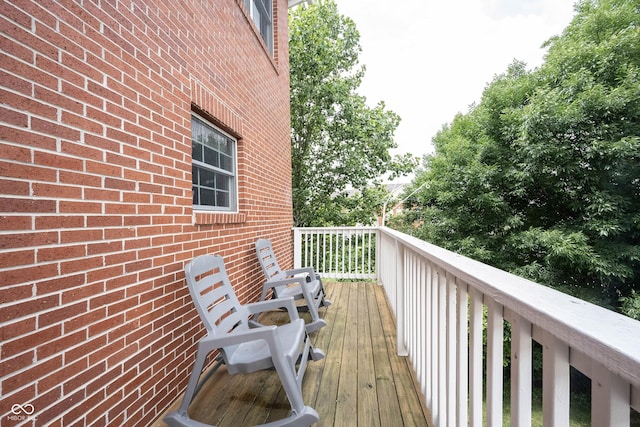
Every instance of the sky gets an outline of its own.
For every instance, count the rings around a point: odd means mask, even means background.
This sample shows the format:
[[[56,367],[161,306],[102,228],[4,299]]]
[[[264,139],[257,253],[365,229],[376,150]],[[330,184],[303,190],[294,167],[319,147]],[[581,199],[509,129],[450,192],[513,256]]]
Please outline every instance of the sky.
[[[387,107],[402,118],[394,136],[398,147],[393,153],[410,153],[419,156],[433,152],[431,140],[444,124],[451,123],[456,114],[468,112],[471,104],[479,102],[484,89],[496,76],[505,72],[514,59],[524,61],[530,70],[541,65],[546,51],[540,46],[554,35],[559,35],[572,19],[574,0],[335,0],[340,13],[352,19],[359,31],[362,50],[359,59],[366,67],[366,73],[359,91],[371,106],[383,100]]]

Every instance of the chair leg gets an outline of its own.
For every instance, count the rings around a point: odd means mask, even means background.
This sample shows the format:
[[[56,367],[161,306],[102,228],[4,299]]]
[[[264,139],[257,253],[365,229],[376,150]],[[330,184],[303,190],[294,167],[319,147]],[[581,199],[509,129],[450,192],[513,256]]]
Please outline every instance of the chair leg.
[[[199,344],[198,347],[195,363],[194,363],[188,384],[180,406],[177,410],[172,412],[165,417],[164,420],[170,427],[194,427],[204,425],[188,418],[188,408],[196,394],[199,381],[206,359],[208,352],[203,350]]]
[[[294,361],[286,360],[286,363],[281,357],[273,357],[272,359],[277,372],[291,406],[293,413],[301,413],[305,407],[301,389],[298,385],[295,368]]]
[[[320,306],[327,307],[331,305],[331,301],[326,298],[326,292],[323,285],[320,274],[316,274],[316,280],[318,280],[320,284],[321,293],[321,297]]]

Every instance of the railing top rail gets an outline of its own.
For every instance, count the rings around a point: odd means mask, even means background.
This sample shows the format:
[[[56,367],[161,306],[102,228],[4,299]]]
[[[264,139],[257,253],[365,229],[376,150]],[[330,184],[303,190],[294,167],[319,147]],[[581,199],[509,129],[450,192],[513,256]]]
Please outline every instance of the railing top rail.
[[[386,227],[380,227],[379,232],[394,239],[414,252],[443,268],[493,300],[556,336],[572,347],[584,353],[633,384],[640,387],[640,322],[622,315],[539,284],[463,256]]]
[[[335,230],[337,231],[350,230],[375,231],[379,228],[376,226],[338,226],[334,227],[293,227],[293,230],[299,230],[305,232],[325,232]]]

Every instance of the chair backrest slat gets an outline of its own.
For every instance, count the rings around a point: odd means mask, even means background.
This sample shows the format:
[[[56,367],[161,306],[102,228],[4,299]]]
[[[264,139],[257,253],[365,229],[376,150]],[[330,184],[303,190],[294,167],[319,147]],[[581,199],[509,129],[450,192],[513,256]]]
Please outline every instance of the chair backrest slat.
[[[270,241],[266,239],[258,239],[256,242],[256,251],[265,276],[271,280],[283,280],[285,275],[278,263]]]
[[[237,298],[230,282],[221,256],[209,255],[203,255],[196,258],[185,266],[185,274],[190,293],[199,315],[209,333],[216,336],[228,333],[234,326],[244,329],[248,328],[244,311]]]
[[[206,288],[202,287],[199,287],[201,303],[209,311],[214,305],[222,300],[226,299],[227,293],[225,288],[219,285],[222,283],[218,281],[212,281]]]

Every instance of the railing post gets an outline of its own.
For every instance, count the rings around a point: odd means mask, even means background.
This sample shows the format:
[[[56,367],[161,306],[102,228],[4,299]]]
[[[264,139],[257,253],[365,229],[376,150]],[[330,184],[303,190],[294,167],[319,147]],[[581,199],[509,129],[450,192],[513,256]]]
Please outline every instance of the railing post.
[[[395,267],[396,275],[395,281],[396,297],[396,318],[397,354],[400,356],[408,356],[408,351],[406,345],[405,338],[406,306],[405,308],[404,269],[404,249],[400,242],[396,240],[396,263]]]
[[[294,238],[294,268],[302,268],[302,250],[301,233],[301,229],[297,228],[293,228]]]

